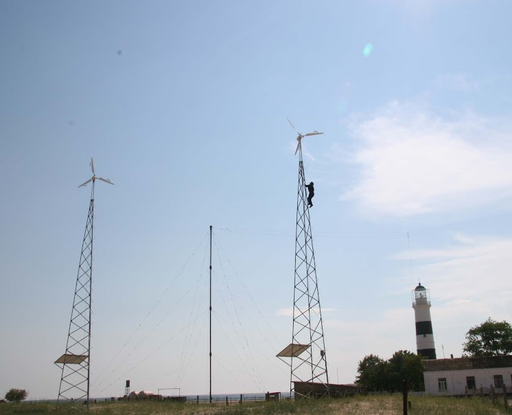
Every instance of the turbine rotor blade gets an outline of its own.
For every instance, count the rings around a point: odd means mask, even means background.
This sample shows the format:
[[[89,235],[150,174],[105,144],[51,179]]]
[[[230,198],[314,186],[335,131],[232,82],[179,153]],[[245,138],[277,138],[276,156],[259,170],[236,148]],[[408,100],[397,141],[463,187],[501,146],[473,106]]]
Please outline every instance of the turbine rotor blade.
[[[298,131],[289,119],[287,117],[287,119],[291,126],[297,133],[299,136],[300,137],[302,138],[302,134],[299,132]]]
[[[90,164],[93,175],[95,174],[94,163],[93,164],[93,159],[91,156],[91,162]]]
[[[95,178],[99,180],[100,180],[109,184],[114,185],[114,183],[112,183],[109,179],[105,179],[100,177]]]
[[[79,189],[81,187],[87,186],[86,185],[93,180],[92,178],[88,180],[79,186],[78,185]]]
[[[295,127],[289,119],[287,118],[288,121],[292,128],[298,133],[298,132]]]
[[[321,135],[324,133],[322,132],[315,132],[317,131],[310,133],[304,135],[304,136],[308,136]]]

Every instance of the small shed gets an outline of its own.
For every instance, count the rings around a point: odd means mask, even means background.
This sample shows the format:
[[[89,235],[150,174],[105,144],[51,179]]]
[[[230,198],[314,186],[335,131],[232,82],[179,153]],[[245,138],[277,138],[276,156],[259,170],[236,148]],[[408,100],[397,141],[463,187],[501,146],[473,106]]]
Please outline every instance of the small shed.
[[[352,384],[327,384],[311,382],[304,382],[294,381],[295,393],[295,399],[307,397],[312,398],[319,398],[327,396],[334,397],[340,397],[349,396],[364,392],[364,390]]]

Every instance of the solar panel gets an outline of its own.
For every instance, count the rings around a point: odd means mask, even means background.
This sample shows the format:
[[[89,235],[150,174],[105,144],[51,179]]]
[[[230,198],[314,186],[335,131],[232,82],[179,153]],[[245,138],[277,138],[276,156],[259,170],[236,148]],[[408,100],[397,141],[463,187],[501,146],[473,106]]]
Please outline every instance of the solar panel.
[[[62,356],[57,359],[54,363],[57,364],[79,364],[86,360],[89,357],[86,355],[85,355],[63,354]]]
[[[280,352],[277,355],[277,357],[297,357],[310,347],[310,345],[308,344],[294,344],[292,343],[286,347]]]

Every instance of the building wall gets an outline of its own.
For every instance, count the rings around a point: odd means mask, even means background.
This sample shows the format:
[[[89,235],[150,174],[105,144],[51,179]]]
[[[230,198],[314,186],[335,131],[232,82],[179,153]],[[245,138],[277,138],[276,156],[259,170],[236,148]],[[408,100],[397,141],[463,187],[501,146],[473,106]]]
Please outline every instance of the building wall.
[[[421,335],[417,335],[416,340],[417,346],[417,350],[430,349],[435,347],[434,344],[433,334],[419,334]]]
[[[413,303],[413,307],[415,311],[415,320],[416,322],[427,321],[431,321],[430,306],[431,308],[430,304],[424,303],[426,304],[422,304],[419,300],[414,304]]]
[[[475,379],[475,389],[468,389],[467,394],[478,393],[482,390],[484,394],[490,393],[491,384],[497,393],[502,393],[503,389],[495,386],[495,375],[501,375],[506,389],[509,394],[512,390],[512,367],[503,367],[499,368],[469,369],[458,370],[424,371],[425,390],[427,394],[438,395],[466,395],[467,377],[473,376]],[[440,379],[446,379],[446,390],[440,390]]]

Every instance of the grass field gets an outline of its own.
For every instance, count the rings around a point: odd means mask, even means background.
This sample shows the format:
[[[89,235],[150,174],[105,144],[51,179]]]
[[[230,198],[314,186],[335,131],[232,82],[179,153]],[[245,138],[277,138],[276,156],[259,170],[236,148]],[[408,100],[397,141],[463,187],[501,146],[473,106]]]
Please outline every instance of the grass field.
[[[403,413],[401,396],[360,396],[351,398],[312,400],[295,402],[291,401],[232,404],[228,406],[219,404],[199,404],[145,401],[139,402],[104,402],[91,404],[89,414],[94,415],[163,415],[167,414],[196,415],[203,415],[210,414],[214,415],[229,414],[250,415],[269,414],[336,414],[359,415],[399,415]],[[412,396],[409,400],[411,404],[410,415],[485,415],[512,414],[512,410],[505,410],[503,401],[493,404],[489,399],[472,398],[425,397]],[[87,409],[84,405],[70,404],[60,404],[58,411],[54,403],[22,403],[0,405],[0,414],[39,414],[52,413],[65,415],[70,414],[87,414]]]

